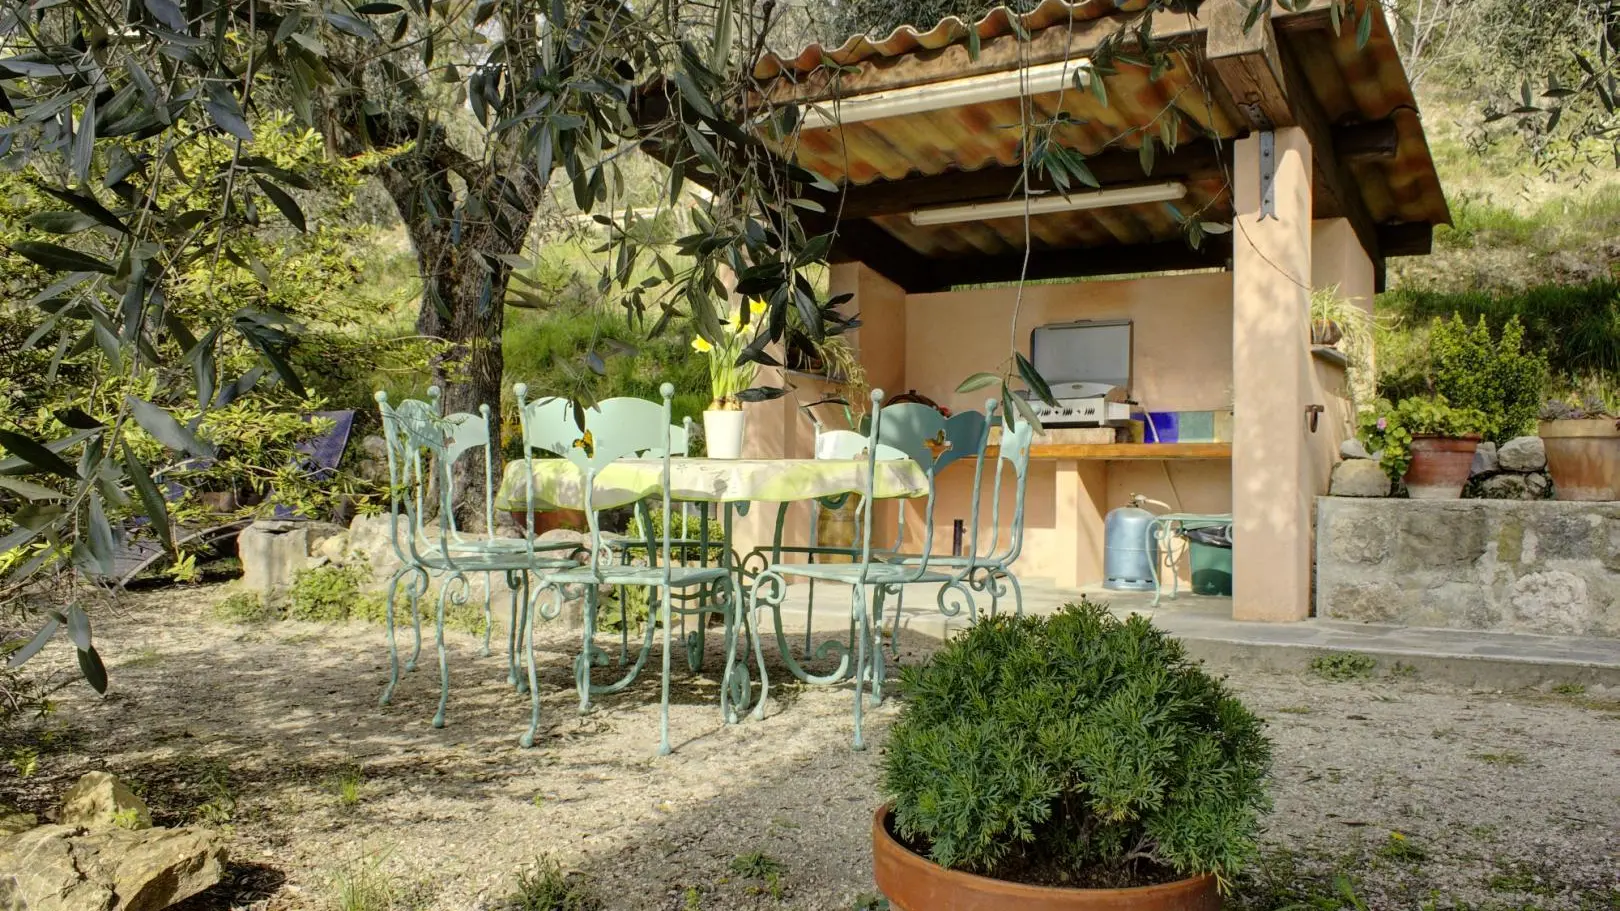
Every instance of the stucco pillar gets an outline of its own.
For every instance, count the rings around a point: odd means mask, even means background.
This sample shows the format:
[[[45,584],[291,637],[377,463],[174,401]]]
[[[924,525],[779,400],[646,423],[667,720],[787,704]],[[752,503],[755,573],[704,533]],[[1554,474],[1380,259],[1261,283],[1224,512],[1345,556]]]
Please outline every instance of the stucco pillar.
[[[845,308],[858,314],[862,325],[851,333],[851,342],[866,373],[866,381],[870,389],[881,390],[886,398],[906,392],[907,307],[905,290],[861,262],[833,265],[829,283],[831,295],[853,292],[856,298]],[[880,503],[874,514],[874,534],[880,529],[890,530],[895,527],[897,506],[893,503]],[[907,515],[908,544],[914,534],[920,547],[924,513],[921,506],[911,503]],[[942,545],[947,549],[951,541],[947,537]],[[936,536],[936,552],[940,544]]]
[[[1235,527],[1233,609],[1235,619],[1289,621],[1308,617],[1311,573],[1310,518],[1313,486],[1306,413],[1313,386],[1309,348],[1309,300],[1312,281],[1311,147],[1299,127],[1275,131],[1274,216],[1261,217],[1260,137],[1256,135],[1236,142],[1234,170],[1236,221],[1234,228],[1234,434],[1232,474]]]

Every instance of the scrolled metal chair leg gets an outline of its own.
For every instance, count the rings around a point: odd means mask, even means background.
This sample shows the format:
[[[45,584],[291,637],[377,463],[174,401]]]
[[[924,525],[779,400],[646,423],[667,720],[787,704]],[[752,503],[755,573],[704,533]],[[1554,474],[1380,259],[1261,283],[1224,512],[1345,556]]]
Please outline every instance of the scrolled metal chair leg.
[[[529,597],[527,579],[525,581],[523,621],[524,631],[522,641],[526,642],[523,661],[527,671],[527,677],[531,706],[531,719],[529,729],[520,739],[520,745],[525,748],[533,747],[538,730],[540,721],[540,700],[538,690],[535,652],[533,638],[534,612],[528,608]]]
[[[659,755],[667,755],[672,751],[669,734],[669,714],[671,663],[672,651],[670,589],[666,586],[661,586],[656,590],[660,600],[661,620],[664,630],[660,711],[660,736]]]

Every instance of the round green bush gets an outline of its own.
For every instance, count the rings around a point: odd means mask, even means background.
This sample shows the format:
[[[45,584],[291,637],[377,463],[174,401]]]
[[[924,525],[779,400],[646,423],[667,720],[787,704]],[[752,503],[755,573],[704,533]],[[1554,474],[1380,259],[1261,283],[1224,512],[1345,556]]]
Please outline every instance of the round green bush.
[[[1083,600],[1050,616],[983,620],[921,665],[901,672],[906,701],[891,737],[885,761],[884,788],[893,803],[896,835],[940,865],[1012,881],[1095,887],[1122,887],[1211,872],[1225,884],[1257,855],[1256,835],[1269,804],[1265,785],[1272,753],[1261,720],[1186,655],[1182,645],[1137,615],[1121,621],[1102,606]]]

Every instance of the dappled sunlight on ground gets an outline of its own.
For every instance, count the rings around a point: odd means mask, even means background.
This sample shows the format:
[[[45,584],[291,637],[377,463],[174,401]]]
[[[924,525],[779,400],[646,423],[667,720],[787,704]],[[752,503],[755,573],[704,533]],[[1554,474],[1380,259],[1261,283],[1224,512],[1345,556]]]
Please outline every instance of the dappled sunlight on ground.
[[[579,716],[570,667],[578,636],[556,627],[542,638],[542,737],[531,751],[516,743],[528,720],[528,701],[507,685],[504,654],[479,659],[473,637],[451,633],[452,697],[445,729],[429,726],[439,690],[430,635],[419,670],[404,677],[391,706],[378,707],[388,657],[380,628],[283,623],[259,628],[220,624],[207,616],[218,589],[175,589],[136,595],[96,629],[114,679],[104,702],[77,684],[62,692],[58,744],[29,779],[0,782],[0,798],[43,813],[75,776],[104,767],[137,786],[160,824],[203,822],[230,827],[237,880],[186,907],[326,908],[335,871],[372,864],[394,885],[399,908],[496,908],[522,866],[547,853],[589,877],[607,909],[850,909],[871,889],[869,831],[885,732],[898,710],[894,699],[868,714],[869,752],[851,752],[851,690],[779,686],[786,673],[775,665],[768,717],[723,726],[718,707],[719,635],[710,635],[705,674],[690,675],[677,655],[672,722],[673,756],[657,758],[657,647],[648,674],[626,693],[597,697],[593,714]],[[1620,830],[1619,705],[1598,694],[1484,696],[1415,680],[1326,681],[1254,674],[1234,683],[1271,723],[1277,743],[1276,812],[1267,836],[1269,860],[1237,905],[1276,909],[1298,890],[1325,890],[1335,872],[1353,873],[1372,907],[1414,907],[1432,890],[1486,907],[1579,908],[1583,896],[1605,909],[1620,870],[1613,833]],[[733,859],[757,851],[781,862],[776,886],[732,872]],[[926,652],[927,641],[906,638],[907,661]],[[596,671],[599,683],[612,677],[616,663]]]

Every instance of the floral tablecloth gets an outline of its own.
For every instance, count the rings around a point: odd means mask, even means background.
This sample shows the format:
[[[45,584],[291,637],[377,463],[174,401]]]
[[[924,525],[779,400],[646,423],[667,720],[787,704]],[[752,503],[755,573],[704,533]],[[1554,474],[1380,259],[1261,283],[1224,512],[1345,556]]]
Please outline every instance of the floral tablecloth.
[[[757,460],[725,460],[694,458],[671,459],[671,499],[686,502],[790,502],[864,492],[868,463],[863,459],[841,460],[791,459]],[[662,460],[621,460],[607,465],[595,478],[592,505],[597,509],[615,508],[662,495]],[[533,460],[533,490],[536,509],[581,509],[585,506],[583,469],[566,459]],[[927,495],[927,477],[921,468],[909,459],[876,462],[875,495],[878,499],[921,497]],[[508,464],[495,499],[496,508],[505,512],[526,510],[526,461],[519,459]]]

